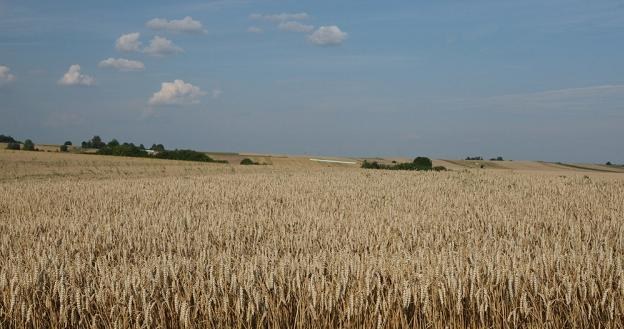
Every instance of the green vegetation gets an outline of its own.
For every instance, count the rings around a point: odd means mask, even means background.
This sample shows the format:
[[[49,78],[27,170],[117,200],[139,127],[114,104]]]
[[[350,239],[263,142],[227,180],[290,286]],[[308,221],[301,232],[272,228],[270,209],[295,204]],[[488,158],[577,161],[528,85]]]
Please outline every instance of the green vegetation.
[[[116,139],[112,139],[107,145],[107,147],[111,147],[112,148],[120,146],[120,144]]]
[[[256,162],[255,162],[252,160],[248,158],[243,158],[245,159],[241,160],[240,165],[260,165],[260,163]]]
[[[106,155],[120,156],[135,157],[147,157],[148,153],[144,150],[143,150],[136,146],[132,143],[126,143],[120,144],[114,139],[104,147],[99,149],[95,154]]]
[[[499,156],[495,158],[491,158],[490,161],[504,161],[503,157],[501,156]]]
[[[423,168],[427,169],[431,169],[433,165],[431,159],[430,159],[426,157],[416,157],[413,161],[412,163],[417,166]]]
[[[35,150],[35,146],[31,139],[26,139],[24,142],[23,148],[21,149],[28,151],[33,151]]]
[[[400,163],[391,165],[378,163],[377,161],[370,162],[366,161],[362,162],[361,168],[368,169],[398,170],[426,171],[430,170],[434,170],[432,162],[429,158],[425,157],[416,157],[413,162]],[[439,166],[437,167],[440,172],[445,167]]]
[[[100,149],[106,146],[106,144],[102,141],[100,137],[96,135],[89,141],[83,141],[81,145],[83,149],[84,148],[91,148]]]
[[[165,148],[163,144],[153,144],[150,149],[151,150],[158,152],[162,152],[165,151]]]
[[[9,142],[6,148],[10,150],[20,150],[21,148],[21,144],[16,142]]]
[[[469,157],[471,156],[465,158],[467,159],[464,160],[476,161],[480,161],[484,159],[482,158],[484,157],[480,156]]]
[[[223,160],[215,160],[210,157],[204,153],[196,151],[184,149],[180,150],[176,149],[177,150],[167,150],[160,152],[156,153],[153,157],[162,159],[179,160],[188,161],[211,162],[224,163],[228,162]]]
[[[153,158],[173,160],[205,162],[222,163],[228,163],[224,160],[216,160],[210,157],[205,153],[187,149],[177,150],[166,150],[163,144],[153,144],[150,150],[155,151],[150,155],[142,143],[138,146],[133,143],[121,143],[117,140],[113,139],[107,143],[104,143],[99,136],[94,136],[90,141],[82,143],[83,147],[90,148],[98,148],[96,154],[101,155],[135,157]]]
[[[62,145],[68,146],[72,146],[73,145],[71,141],[67,141]]]
[[[0,143],[20,143],[12,137],[10,136],[0,135]]]
[[[62,152],[68,152],[68,146],[64,144],[65,145],[61,145],[59,148],[59,151]]]

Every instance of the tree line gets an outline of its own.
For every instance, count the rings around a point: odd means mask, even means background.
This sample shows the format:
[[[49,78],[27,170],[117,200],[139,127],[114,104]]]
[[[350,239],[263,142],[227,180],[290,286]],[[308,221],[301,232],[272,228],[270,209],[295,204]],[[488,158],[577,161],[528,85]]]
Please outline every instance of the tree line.
[[[221,160],[216,160],[204,153],[188,149],[181,149],[167,150],[163,144],[154,144],[148,149],[142,144],[137,145],[130,142],[121,143],[114,138],[107,143],[104,142],[101,137],[96,135],[90,139],[81,143],[81,149],[96,149],[96,154],[100,155],[153,158],[173,160],[192,161],[204,162],[227,163],[227,161]],[[32,140],[26,139],[23,143],[10,136],[0,135],[0,143],[7,143],[7,149],[16,150],[37,151]],[[74,146],[71,141],[66,141],[63,145],[59,146],[59,152],[68,152],[70,146]]]
[[[380,163],[376,161],[370,162],[366,161],[366,160],[362,163],[361,168],[368,169],[399,170],[424,171],[434,170],[437,171],[443,171],[447,169],[442,166],[434,166],[430,158],[424,157],[416,157],[412,162],[397,163],[393,160],[393,164],[386,164]]]

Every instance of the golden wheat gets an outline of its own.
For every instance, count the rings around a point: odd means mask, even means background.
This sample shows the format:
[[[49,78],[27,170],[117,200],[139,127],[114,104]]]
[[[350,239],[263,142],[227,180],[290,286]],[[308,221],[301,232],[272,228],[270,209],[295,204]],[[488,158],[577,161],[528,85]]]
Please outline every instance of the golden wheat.
[[[166,169],[163,177],[115,174],[113,169],[100,176],[12,179],[5,175],[0,187],[0,328],[149,328],[154,327],[179,328],[331,328],[489,328],[620,328],[624,326],[624,179],[611,175],[581,175],[525,174],[489,171],[430,173],[387,172],[332,168],[316,169],[237,168],[220,165],[176,165],[176,170]],[[157,173],[164,162],[147,163]]]

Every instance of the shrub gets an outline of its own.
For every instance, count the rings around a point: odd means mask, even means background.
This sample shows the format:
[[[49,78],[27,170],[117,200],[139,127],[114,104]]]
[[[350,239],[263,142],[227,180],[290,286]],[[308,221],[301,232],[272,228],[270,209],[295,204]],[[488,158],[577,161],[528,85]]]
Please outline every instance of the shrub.
[[[72,146],[72,142],[71,141],[67,141],[62,145],[68,146]]]
[[[386,166],[387,168],[385,169],[394,170],[427,170],[431,169],[431,167],[427,168],[425,167],[421,167],[421,166],[417,164],[412,162],[413,163],[399,163],[394,165]]]
[[[444,166],[436,166],[432,168],[432,170],[440,172],[438,171],[447,171],[447,167],[446,169]]]
[[[138,147],[131,143],[125,143],[121,145],[117,145],[109,143],[106,147],[99,149],[95,154],[106,155],[120,156],[135,157],[145,157],[148,155],[146,151],[142,150]]]
[[[243,158],[245,159],[241,160],[240,165],[259,165],[259,163],[255,162],[252,160],[248,158]]]
[[[32,151],[36,150],[35,149],[34,143],[30,139],[26,139],[24,142],[23,150]]]
[[[427,170],[432,169],[432,160],[426,157],[417,157],[413,160],[413,164],[419,168],[423,170]]]
[[[161,151],[154,156],[155,158],[177,160],[189,161],[210,162],[214,162],[227,163],[227,161],[217,161],[213,159],[204,153],[192,150],[183,149],[181,150],[175,149],[177,150],[169,150]]]
[[[413,162],[393,164],[391,165],[381,164],[375,161],[371,162],[366,161],[366,160],[362,163],[361,168],[368,169],[374,169],[397,170],[415,170],[417,171],[424,170],[424,171],[432,169],[432,162],[429,158],[423,157],[417,157]]]
[[[607,161],[606,164],[608,166],[612,166],[612,163],[609,161]]]
[[[19,150],[21,149],[21,145],[19,143],[15,142],[9,142],[6,148],[10,150]]]
[[[390,169],[385,167],[388,167],[386,166],[378,163],[377,161],[369,162],[366,160],[365,159],[361,166],[361,168],[368,169]]]
[[[59,148],[60,152],[67,152],[68,150],[68,146],[64,144],[65,145],[61,145]]]

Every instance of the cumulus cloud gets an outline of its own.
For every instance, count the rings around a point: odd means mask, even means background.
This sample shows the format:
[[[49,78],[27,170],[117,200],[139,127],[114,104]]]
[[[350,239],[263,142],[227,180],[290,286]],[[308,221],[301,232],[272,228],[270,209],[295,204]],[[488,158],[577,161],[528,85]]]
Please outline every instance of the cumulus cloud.
[[[116,44],[116,49],[123,52],[136,52],[140,51],[141,45],[141,41],[139,40],[140,36],[139,32],[124,34],[117,39]]]
[[[194,20],[191,16],[187,16],[180,20],[168,20],[161,18],[155,18],[147,22],[146,25],[149,28],[155,30],[163,30],[175,32],[192,33],[207,33],[200,21]]]
[[[321,46],[336,46],[342,44],[348,37],[348,33],[342,31],[336,26],[321,26],[308,37],[309,41],[316,45]]]
[[[95,84],[95,79],[92,77],[81,73],[81,69],[80,65],[75,64],[71,65],[69,69],[64,75],[58,82],[60,85],[71,86],[79,85],[86,86],[90,86]]]
[[[299,32],[308,33],[313,31],[314,30],[314,26],[310,25],[306,25],[296,21],[287,21],[285,22],[281,22],[278,26],[279,29],[284,31]]]
[[[149,104],[154,106],[161,105],[174,105],[195,104],[199,103],[199,99],[207,94],[198,87],[180,80],[175,80],[172,82],[163,82],[159,91],[154,93],[149,100]]]
[[[158,36],[155,36],[150,42],[149,46],[146,47],[143,51],[148,54],[154,56],[163,56],[170,55],[178,53],[183,52],[183,49],[177,46],[170,40],[166,38]]]
[[[122,71],[141,71],[145,69],[144,63],[140,62],[141,61],[130,60],[122,58],[109,58],[101,61],[98,65],[99,67],[106,68],[113,68]]]
[[[281,22],[288,21],[304,20],[309,18],[308,14],[304,12],[299,13],[292,13],[270,14],[251,14],[250,17],[251,19],[268,21],[277,23]]]
[[[256,34],[265,32],[263,31],[264,30],[258,27],[252,26],[247,29],[247,32],[252,33],[256,33]]]
[[[0,65],[0,86],[7,84],[15,80],[16,79],[15,75],[11,74],[10,72],[10,68],[6,66],[2,65]]]

